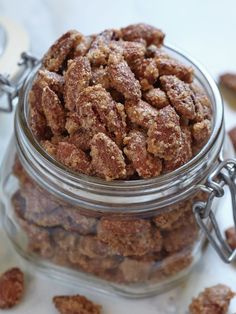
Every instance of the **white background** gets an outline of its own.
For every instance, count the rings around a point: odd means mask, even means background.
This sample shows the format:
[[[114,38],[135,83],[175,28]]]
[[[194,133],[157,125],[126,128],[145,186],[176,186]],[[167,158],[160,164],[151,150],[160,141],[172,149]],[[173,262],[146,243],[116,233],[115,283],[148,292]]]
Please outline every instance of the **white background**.
[[[216,80],[220,73],[229,70],[236,71],[236,0],[186,0],[172,1],[124,0],[113,1],[105,0],[97,1],[85,0],[81,1],[71,0],[61,1],[55,0],[45,1],[47,0],[36,1],[0,0],[0,15],[8,16],[24,25],[30,35],[32,52],[39,56],[47,49],[51,42],[63,32],[69,29],[75,28],[86,34],[95,33],[107,28],[124,26],[131,23],[143,21],[159,27],[167,34],[165,39],[183,49],[202,63]],[[191,297],[197,294],[202,288],[219,282],[229,284],[236,292],[236,267],[223,264],[209,246],[201,262],[185,284],[167,294],[157,297],[144,300],[129,301],[116,297],[109,297],[81,289],[66,286],[56,281],[52,281],[38,274],[33,274],[23,262],[22,266],[28,274],[25,299],[23,303],[14,309],[1,313],[20,313],[29,314],[56,313],[51,303],[51,297],[56,294],[83,293],[99,303],[103,304],[105,314],[129,314],[133,312],[137,314],[172,313],[181,314],[185,313]],[[0,163],[12,130],[12,117],[0,113]],[[17,261],[15,255],[8,247],[6,239],[1,234],[0,241],[0,272],[10,265],[21,263]],[[232,94],[228,94],[225,108],[226,124],[227,130],[236,124],[236,95],[233,99]],[[227,218],[225,213],[229,206],[229,202],[224,202],[221,209],[221,220],[227,225]],[[231,313],[236,312],[236,303],[234,300],[231,307]]]

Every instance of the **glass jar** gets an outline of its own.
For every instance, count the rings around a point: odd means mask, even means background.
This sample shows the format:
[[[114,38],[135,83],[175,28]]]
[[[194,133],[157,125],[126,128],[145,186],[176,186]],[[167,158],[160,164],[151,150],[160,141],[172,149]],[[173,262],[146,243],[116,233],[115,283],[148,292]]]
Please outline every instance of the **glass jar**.
[[[15,117],[15,132],[6,154],[1,173],[1,190],[4,207],[3,220],[4,228],[18,253],[49,275],[77,284],[88,285],[103,292],[114,292],[131,297],[145,296],[162,292],[180,282],[186,276],[201,257],[204,242],[206,235],[224,261],[229,262],[234,258],[235,253],[227,246],[219,232],[214,213],[219,199],[224,193],[224,188],[228,185],[233,195],[232,200],[235,206],[235,184],[236,162],[232,159],[224,160],[225,151],[230,158],[228,148],[223,152],[225,136],[222,101],[217,86],[209,75],[194,61],[170,46],[165,46],[166,51],[186,64],[191,65],[195,72],[195,82],[205,90],[212,104],[213,112],[213,130],[208,142],[195,157],[186,164],[174,171],[156,178],[141,180],[107,182],[98,178],[76,174],[49,156],[34,138],[29,126],[28,94],[34,77],[40,65],[30,62],[31,68],[21,89]]]

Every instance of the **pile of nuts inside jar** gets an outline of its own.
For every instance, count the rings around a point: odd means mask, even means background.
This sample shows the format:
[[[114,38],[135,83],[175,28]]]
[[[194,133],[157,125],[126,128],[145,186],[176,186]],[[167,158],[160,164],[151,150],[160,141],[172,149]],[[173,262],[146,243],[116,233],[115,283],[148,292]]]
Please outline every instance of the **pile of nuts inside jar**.
[[[30,124],[32,132],[47,153],[69,169],[76,173],[99,177],[108,181],[148,179],[173,171],[189,161],[203,146],[210,136],[212,125],[212,110],[210,101],[202,89],[193,82],[193,70],[167,54],[162,47],[164,38],[162,31],[146,24],[136,24],[117,30],[106,30],[98,35],[84,36],[76,31],[69,31],[57,40],[44,57],[29,94]],[[18,222],[27,234],[29,250],[57,264],[84,271],[113,282],[128,284],[159,281],[176,274],[188,267],[192,262],[192,251],[198,237],[198,231],[192,211],[193,202],[204,197],[201,192],[192,196],[186,200],[164,209],[159,213],[147,218],[137,217],[130,219],[122,215],[107,217],[96,216],[77,206],[69,204],[49,193],[28,176],[17,158],[13,172],[19,180],[20,188],[15,194],[12,201]]]

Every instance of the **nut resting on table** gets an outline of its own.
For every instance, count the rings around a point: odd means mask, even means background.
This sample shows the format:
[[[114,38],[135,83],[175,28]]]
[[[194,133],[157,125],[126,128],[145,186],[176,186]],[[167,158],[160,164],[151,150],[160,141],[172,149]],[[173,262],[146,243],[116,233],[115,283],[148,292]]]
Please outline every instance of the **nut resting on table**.
[[[175,170],[185,164],[197,154],[208,140],[212,127],[212,111],[211,104],[206,94],[193,80],[193,70],[167,54],[163,46],[164,34],[160,30],[145,24],[136,24],[117,30],[106,30],[97,35],[85,36],[76,31],[70,31],[60,37],[44,56],[41,66],[32,85],[29,95],[29,121],[32,133],[47,153],[70,171],[88,179],[95,176],[107,181],[148,179],[160,176]],[[27,236],[28,250],[56,264],[82,271],[112,282],[127,284],[149,282],[159,282],[188,268],[193,261],[192,252],[199,236],[199,232],[192,211],[193,202],[204,199],[204,193],[198,192],[181,201],[148,216],[136,215],[131,216],[123,214],[102,215],[68,203],[45,190],[28,175],[17,157],[14,166],[14,175],[18,178],[20,187],[12,199],[16,219]]]

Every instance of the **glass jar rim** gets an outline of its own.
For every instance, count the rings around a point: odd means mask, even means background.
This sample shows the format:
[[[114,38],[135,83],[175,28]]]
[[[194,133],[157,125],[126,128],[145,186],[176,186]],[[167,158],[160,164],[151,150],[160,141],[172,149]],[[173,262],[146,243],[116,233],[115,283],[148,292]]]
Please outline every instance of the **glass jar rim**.
[[[209,140],[199,152],[188,162],[172,172],[156,177],[148,179],[130,180],[116,180],[109,182],[99,178],[76,173],[66,167],[47,154],[40,144],[35,138],[29,126],[27,116],[28,102],[28,95],[30,88],[39,66],[35,67],[26,80],[20,92],[20,95],[18,107],[16,114],[15,125],[16,134],[18,145],[19,143],[19,133],[23,133],[24,139],[24,144],[32,152],[31,157],[36,158],[37,162],[43,164],[52,175],[59,176],[60,178],[68,183],[72,183],[72,186],[80,188],[86,186],[90,190],[94,188],[99,190],[102,195],[119,193],[127,191],[130,196],[137,190],[140,194],[143,189],[151,190],[154,188],[158,188],[167,185],[186,174],[186,170],[194,169],[209,152],[217,139],[220,132],[222,132],[223,120],[223,105],[221,95],[215,82],[209,74],[197,61],[181,50],[175,48],[169,44],[165,44],[163,48],[174,53],[186,61],[198,71],[207,83],[212,95],[214,98],[214,107],[213,128]],[[19,123],[20,128],[17,129],[17,125]]]

